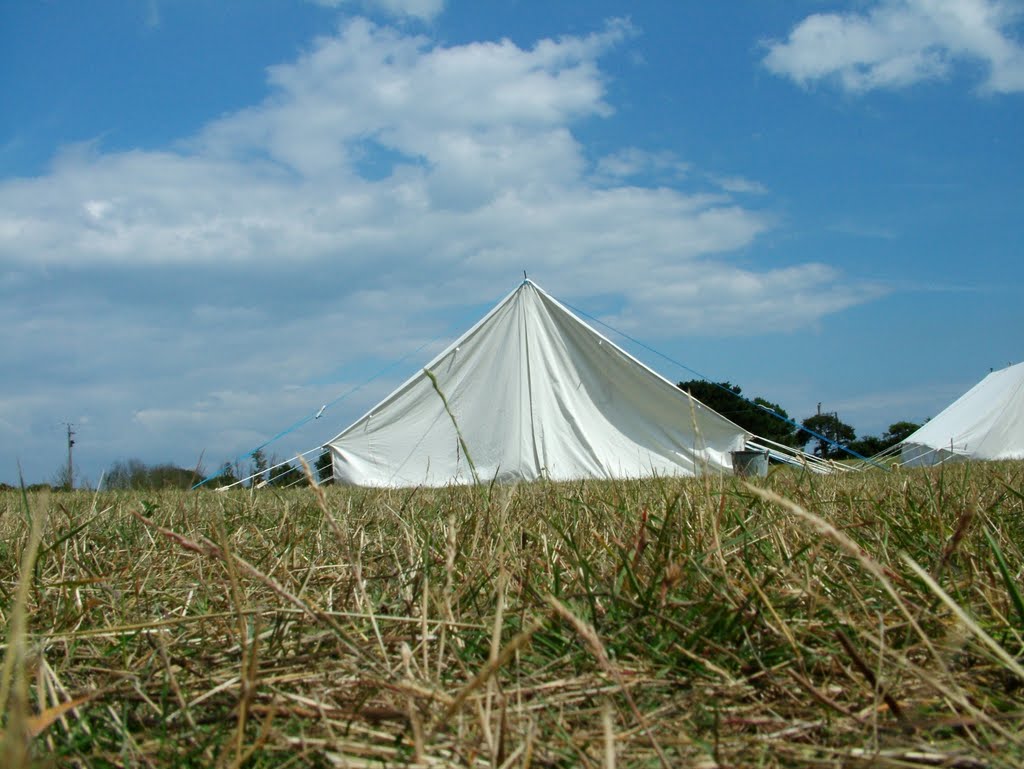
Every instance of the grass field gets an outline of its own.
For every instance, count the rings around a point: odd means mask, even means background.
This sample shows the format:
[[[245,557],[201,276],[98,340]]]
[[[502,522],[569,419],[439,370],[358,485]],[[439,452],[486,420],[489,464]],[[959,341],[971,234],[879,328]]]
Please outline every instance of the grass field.
[[[3,623],[2,766],[323,766],[624,766],[1024,767],[1024,465],[967,464],[943,470],[816,477],[786,470],[752,482],[723,478],[390,491],[346,489],[139,494],[6,493],[0,497],[0,597]]]

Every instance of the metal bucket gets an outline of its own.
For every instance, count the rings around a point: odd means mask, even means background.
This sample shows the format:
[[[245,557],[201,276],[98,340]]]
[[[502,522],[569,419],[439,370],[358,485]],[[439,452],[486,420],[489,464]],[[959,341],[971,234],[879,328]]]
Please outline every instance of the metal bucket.
[[[768,452],[759,450],[743,450],[731,452],[734,474],[743,477],[766,477],[768,472]]]

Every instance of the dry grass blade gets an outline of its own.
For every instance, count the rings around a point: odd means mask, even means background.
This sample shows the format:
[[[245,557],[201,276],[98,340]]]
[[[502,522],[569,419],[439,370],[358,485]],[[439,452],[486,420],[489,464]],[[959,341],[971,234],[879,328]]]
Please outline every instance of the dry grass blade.
[[[8,642],[0,675],[0,706],[3,710],[5,725],[0,753],[5,759],[5,766],[15,769],[26,764],[28,758],[27,741],[32,735],[32,724],[29,709],[25,665],[26,667],[27,606],[34,568],[45,521],[45,497],[35,510],[25,509],[30,519],[30,531],[27,543],[22,554],[17,586],[8,624]]]
[[[543,625],[543,621],[535,621],[511,639],[501,650],[499,654],[490,658],[480,669],[469,682],[458,691],[434,726],[434,733],[445,726],[459,709],[473,693],[486,683],[495,673],[512,659],[518,651],[526,646],[534,635]]]
[[[744,486],[752,493],[768,501],[781,506],[806,521],[821,534],[829,538],[850,556],[857,560],[865,570],[872,574],[887,593],[922,641],[930,650],[935,660],[941,665],[945,665],[944,661],[936,651],[929,636],[921,627],[909,609],[904,599],[893,587],[890,576],[882,566],[849,537],[821,517],[807,511],[797,504],[770,490],[744,483]]]
[[[849,638],[841,629],[836,629],[835,635],[857,668],[865,678],[873,689],[878,691],[894,716],[906,725],[907,723],[902,709],[894,698],[877,679],[875,673],[862,658]]]
[[[617,668],[611,661],[604,646],[593,627],[578,617],[553,596],[548,595],[547,601],[559,616],[569,623],[590,649],[602,670],[613,679],[621,691],[638,723],[647,736],[663,767],[672,766],[658,742],[648,721],[638,707]]]
[[[28,734],[32,737],[36,737],[42,734],[63,716],[75,709],[107,693],[102,691],[98,691],[79,696],[55,706],[46,709],[39,714],[28,717],[26,721]]]
[[[1016,676],[1024,682],[1024,667],[1005,650],[968,615],[934,580],[924,569],[911,558],[904,553],[903,558],[911,569],[928,587],[954,614],[962,624],[986,646]]]
[[[616,765],[615,732],[613,715],[614,711],[610,702],[605,701],[602,706],[602,723],[604,731],[604,764],[607,769],[615,769]]]
[[[136,511],[132,511],[134,516],[148,527],[152,528],[187,550],[219,560],[232,559],[235,566],[249,576],[259,580],[279,596],[304,612],[314,619],[327,625],[336,632],[341,642],[345,644],[350,652],[367,661],[369,661],[363,649],[349,638],[347,633],[331,615],[313,607],[286,589],[271,577],[257,569],[239,556],[225,553],[215,544],[204,538],[197,542],[163,527]]]

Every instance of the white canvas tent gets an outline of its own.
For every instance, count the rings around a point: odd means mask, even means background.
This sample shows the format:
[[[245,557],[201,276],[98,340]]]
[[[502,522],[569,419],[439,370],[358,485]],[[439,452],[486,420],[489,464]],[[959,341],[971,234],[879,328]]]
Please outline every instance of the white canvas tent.
[[[468,331],[369,412],[325,445],[331,451],[334,479],[341,483],[378,487],[425,486],[513,480],[687,476],[732,470],[731,451],[742,450],[749,433],[689,396],[591,328],[528,279]]]
[[[933,465],[952,460],[965,459],[997,460],[1004,459],[1024,459],[1024,362],[991,373],[961,397],[905,440],[901,447],[901,463],[911,466]]]

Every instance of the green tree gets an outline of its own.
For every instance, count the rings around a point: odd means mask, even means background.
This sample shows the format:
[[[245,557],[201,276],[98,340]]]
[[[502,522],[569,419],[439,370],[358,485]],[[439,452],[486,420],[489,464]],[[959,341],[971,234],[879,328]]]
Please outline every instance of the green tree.
[[[848,444],[850,449],[865,457],[871,457],[900,443],[921,427],[918,423],[906,421],[900,421],[890,425],[886,433],[880,436],[865,436]]]
[[[69,469],[66,463],[62,463],[55,472],[52,481],[52,487],[55,489],[70,490],[73,485],[73,479],[69,474]]]
[[[274,486],[281,487],[287,487],[301,483],[304,479],[304,475],[300,468],[294,466],[289,462],[285,462],[275,466],[269,471],[269,483]]]
[[[885,450],[888,446],[883,437],[879,436],[864,436],[850,442],[848,446],[849,449],[862,457],[869,458]]]
[[[855,431],[853,427],[841,421],[835,413],[821,413],[805,419],[802,423],[804,429],[799,433],[802,443],[813,442],[813,453],[817,456],[828,459],[837,459],[849,456],[848,452],[841,447],[848,445],[856,439]]]
[[[316,462],[316,469],[318,480],[321,485],[328,485],[334,483],[332,457],[330,450],[325,448],[319,456]]]
[[[237,483],[238,479],[235,473],[231,462],[226,461],[222,466],[219,472],[215,477],[211,479],[208,485],[213,488],[217,488],[226,486],[230,486]]]
[[[901,421],[890,425],[887,432],[882,439],[888,443],[887,448],[902,442],[912,434],[921,428],[921,424],[908,421]]]
[[[133,458],[125,460],[119,460],[113,463],[104,474],[103,487],[110,490],[132,490],[146,488],[146,480],[147,468],[141,460]]]
[[[149,467],[147,474],[147,487],[153,489],[190,489],[204,477],[197,470],[183,468],[170,464],[162,464]]]
[[[250,478],[251,476],[250,485],[253,487],[259,486],[266,478],[266,473],[268,466],[268,461],[262,449],[257,449],[251,453]]]
[[[741,388],[728,382],[714,383],[703,380],[691,380],[677,383],[679,388],[689,393],[702,403],[746,430],[758,436],[789,446],[799,446],[798,428],[790,422],[787,412],[779,405],[760,397],[748,400],[743,397]]]
[[[140,460],[133,459],[115,461],[104,475],[102,482],[103,488],[110,490],[151,490],[175,488],[180,489],[189,489],[203,478],[198,471],[181,468],[171,464],[165,464],[148,466]]]

